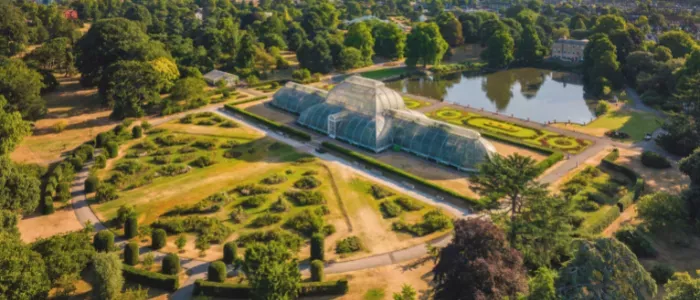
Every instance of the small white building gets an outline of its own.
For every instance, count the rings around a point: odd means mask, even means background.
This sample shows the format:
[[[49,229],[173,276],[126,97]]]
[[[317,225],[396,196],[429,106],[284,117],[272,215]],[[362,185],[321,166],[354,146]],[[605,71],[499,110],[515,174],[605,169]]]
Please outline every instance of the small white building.
[[[237,75],[229,73],[215,69],[203,75],[204,80],[211,85],[216,85],[217,82],[222,81],[226,82],[226,86],[232,86],[238,83],[240,79]]]

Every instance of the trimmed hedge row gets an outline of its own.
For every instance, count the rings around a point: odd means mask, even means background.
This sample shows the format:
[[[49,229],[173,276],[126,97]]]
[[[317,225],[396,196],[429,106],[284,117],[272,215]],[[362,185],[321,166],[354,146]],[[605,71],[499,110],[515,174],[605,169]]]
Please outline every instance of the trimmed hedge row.
[[[251,99],[246,99],[239,101],[231,103],[229,104],[234,105],[238,105],[252,102],[267,98],[269,96],[257,96],[259,97],[249,98]]]
[[[283,132],[300,139],[306,141],[311,141],[311,136],[304,132],[291,127],[268,119],[253,113],[241,109],[229,104],[225,104],[225,108],[230,111],[244,116],[265,124],[266,125],[272,128]]]
[[[174,291],[178,289],[180,285],[178,275],[166,275],[159,273],[138,269],[129,265],[123,265],[122,272],[124,278],[128,281],[151,287],[170,291]]]
[[[542,173],[564,158],[564,155],[560,152],[554,152],[545,159],[537,163],[536,166],[539,170],[540,174]]]
[[[601,232],[611,224],[619,217],[621,213],[618,207],[614,206],[608,207],[608,209],[598,221],[590,224],[581,229],[584,232],[593,235],[597,234]]]
[[[197,280],[194,285],[193,295],[234,299],[246,299],[250,298],[250,287],[246,284],[235,284],[211,282],[212,281]],[[337,281],[302,283],[300,288],[299,297],[323,296],[342,295],[346,294],[349,289],[348,280],[341,279]]]
[[[475,199],[466,196],[428,181],[422,178],[410,173],[374,159],[357,152],[350,150],[329,142],[323,142],[322,146],[328,150],[331,150],[358,160],[370,165],[412,181],[419,183],[425,186],[439,191],[464,201],[469,204],[474,206],[473,208],[477,209],[481,207],[482,203]]]

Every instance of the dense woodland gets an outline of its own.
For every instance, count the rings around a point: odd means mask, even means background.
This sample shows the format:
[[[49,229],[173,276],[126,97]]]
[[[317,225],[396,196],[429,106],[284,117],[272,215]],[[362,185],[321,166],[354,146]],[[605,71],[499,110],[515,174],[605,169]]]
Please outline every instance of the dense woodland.
[[[257,4],[219,0],[72,0],[50,5],[5,0],[0,2],[0,179],[0,283],[0,299],[44,299],[53,287],[58,297],[70,294],[81,271],[89,266],[95,270],[94,299],[146,299],[145,290],[124,290],[119,257],[103,252],[111,247],[110,237],[92,237],[92,228],[26,244],[19,239],[18,219],[50,207],[42,193],[50,185],[53,197],[65,201],[70,197],[70,178],[93,153],[85,147],[73,151],[66,162],[46,168],[15,163],[7,157],[32,130],[31,123],[47,113],[42,95],[56,89],[59,76],[79,75],[82,86],[98,88],[98,102],[112,110],[111,117],[118,120],[203,106],[209,101],[198,97],[206,87],[201,75],[215,68],[235,73],[251,85],[291,66],[281,54],[285,51],[295,52],[301,69],[293,79],[306,82],[315,73],[341,72],[371,65],[377,60],[390,61],[404,59],[409,67],[460,68],[440,63],[458,47],[469,43],[487,47],[482,56],[488,70],[525,66],[542,66],[554,42],[560,38],[589,39],[583,65],[563,67],[583,74],[589,94],[606,99],[628,86],[637,90],[645,104],[670,113],[663,126],[666,132],[656,142],[670,153],[682,157],[679,167],[693,182],[681,195],[658,193],[640,199],[639,210],[643,230],[671,235],[681,244],[688,236],[697,236],[700,222],[700,83],[700,51],[692,35],[668,24],[662,10],[646,4],[638,6],[636,21],[615,7],[544,4],[540,1],[522,1],[499,14],[484,11],[474,12],[448,11],[444,8],[474,4],[469,1],[424,1],[417,8],[408,0],[363,1],[347,0],[338,4],[323,0],[289,1],[262,0]],[[643,254],[644,241],[584,236],[574,231],[573,204],[534,180],[540,174],[533,159],[516,155],[496,158],[483,165],[473,181],[492,209],[505,202],[503,213],[455,222],[455,237],[447,247],[431,251],[436,262],[433,281],[435,299],[645,299],[656,294],[658,284],[666,284],[666,299],[695,299],[700,291],[700,279],[659,267],[650,274],[636,259]],[[248,248],[240,265],[248,273],[255,299],[290,299],[299,294],[300,278],[296,263],[279,243]],[[412,28],[406,33],[396,23],[373,20],[347,25],[344,21],[370,14],[379,18],[400,17]],[[70,21],[63,16],[64,9],[76,9],[79,19]],[[393,299],[416,299],[410,288]],[[424,8],[430,21],[417,23]],[[649,34],[658,34],[658,43],[645,39]],[[683,14],[684,23],[697,17]]]

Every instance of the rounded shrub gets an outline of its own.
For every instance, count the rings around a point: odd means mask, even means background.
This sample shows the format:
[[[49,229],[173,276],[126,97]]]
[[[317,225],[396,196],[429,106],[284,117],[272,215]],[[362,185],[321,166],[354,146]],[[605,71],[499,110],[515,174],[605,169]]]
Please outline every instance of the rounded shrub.
[[[126,246],[124,250],[124,260],[125,264],[133,266],[139,263],[139,247],[137,242],[129,242]]]
[[[311,260],[319,260],[324,261],[325,257],[324,246],[325,237],[324,235],[320,233],[315,233],[311,238],[310,245],[311,243]]]
[[[667,283],[671,278],[675,272],[675,269],[671,265],[665,264],[656,264],[651,268],[650,273],[651,277],[657,282],[655,283],[662,285]]]
[[[167,234],[166,234],[165,230],[161,229],[156,229],[152,231],[152,241],[151,248],[155,250],[156,250],[160,249],[164,247],[166,243]]]
[[[224,244],[223,251],[223,263],[228,264],[233,264],[235,261],[237,257],[237,246],[235,242],[231,241]]]
[[[208,267],[208,281],[219,282],[224,282],[227,277],[227,272],[225,263],[221,261],[217,261],[210,263]]]
[[[143,129],[142,127],[137,125],[132,128],[132,137],[135,138],[141,138],[143,135]]]
[[[104,169],[106,166],[106,157],[103,155],[99,155],[95,157],[95,159],[94,166],[98,168],[99,169]]]
[[[138,234],[138,221],[136,217],[137,216],[131,215],[126,220],[124,227],[124,234],[125,238],[130,239],[136,237]]]
[[[97,135],[95,139],[95,143],[96,147],[100,148],[105,147],[108,142],[110,138],[110,136],[108,133],[104,132],[102,132]]]
[[[101,230],[94,236],[93,245],[95,249],[99,252],[107,252],[111,250],[114,246],[114,236],[112,232],[108,230]]]
[[[71,197],[70,184],[67,182],[62,182],[58,185],[56,193],[56,197],[58,201],[63,202],[68,201]]]
[[[168,275],[175,275],[179,273],[180,269],[180,261],[178,255],[173,253],[168,253],[164,258],[162,262],[162,273]]]
[[[670,162],[666,158],[659,154],[655,152],[649,151],[644,151],[641,156],[641,160],[642,164],[650,168],[663,169],[671,167]]]
[[[107,152],[107,156],[110,158],[114,158],[118,156],[118,145],[116,142],[112,141],[111,141],[107,143],[105,147]]]
[[[77,157],[71,157],[69,160],[75,171],[78,172],[82,169],[84,162],[82,158],[75,156]]]
[[[311,275],[311,280],[315,282],[322,282],[324,279],[324,263],[320,260],[313,260],[311,263],[310,269]]]
[[[97,187],[99,183],[99,181],[98,177],[94,175],[89,175],[85,182],[85,193],[91,193],[95,192]]]
[[[44,215],[48,215],[54,213],[55,209],[54,210],[53,200],[51,196],[46,196],[44,197],[43,206],[43,211],[42,211]]]

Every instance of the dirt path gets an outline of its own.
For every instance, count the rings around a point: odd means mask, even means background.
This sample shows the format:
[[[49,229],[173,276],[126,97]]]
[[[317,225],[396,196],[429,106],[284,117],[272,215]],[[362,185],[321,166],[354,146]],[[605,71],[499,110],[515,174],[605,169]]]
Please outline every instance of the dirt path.
[[[616,220],[603,231],[602,235],[606,237],[610,237],[614,235],[621,227],[625,225],[633,222],[637,215],[636,204],[633,204],[626,209]]]

